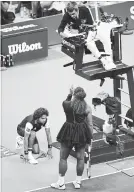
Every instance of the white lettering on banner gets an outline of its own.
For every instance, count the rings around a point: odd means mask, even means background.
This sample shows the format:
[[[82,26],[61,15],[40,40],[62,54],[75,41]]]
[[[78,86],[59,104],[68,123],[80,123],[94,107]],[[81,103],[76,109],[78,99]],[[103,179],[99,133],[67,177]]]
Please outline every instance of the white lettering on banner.
[[[130,9],[130,13],[133,15],[130,16],[132,20],[133,19],[134,21],[134,7],[133,5]]]
[[[0,30],[1,32],[5,32],[6,34],[6,32],[17,31],[23,29],[30,28],[38,26],[38,25],[33,24],[29,24],[29,25],[18,26],[8,27],[10,28],[5,28]]]
[[[42,47],[40,42],[29,45],[26,44],[26,42],[21,43],[23,44],[18,44],[10,45],[8,46],[9,54],[13,55],[18,53],[22,53],[32,51],[41,49],[44,47]]]

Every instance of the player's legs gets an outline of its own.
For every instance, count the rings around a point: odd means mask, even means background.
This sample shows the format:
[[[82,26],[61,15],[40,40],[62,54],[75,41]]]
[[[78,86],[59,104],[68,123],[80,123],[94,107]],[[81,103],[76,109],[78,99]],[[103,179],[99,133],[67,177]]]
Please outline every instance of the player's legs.
[[[35,141],[36,137],[36,132],[35,131],[31,131],[28,139],[28,157],[29,163],[33,164],[37,164],[38,162],[39,161],[35,160],[32,154],[33,149],[36,139]]]
[[[39,151],[39,146],[38,141],[36,136],[36,132],[32,131],[31,132],[28,139],[28,157],[29,163],[33,164],[37,164],[38,162],[39,161],[35,160],[32,154],[32,152],[36,154],[39,153],[40,149]],[[22,137],[24,137],[25,133],[25,129],[23,127],[19,127],[18,125],[17,129],[17,133]],[[21,154],[20,157],[23,158],[25,157]]]
[[[18,126],[17,129],[18,136],[16,138],[16,149],[20,155],[20,157],[22,157],[23,159],[24,155],[23,156],[24,152],[24,129],[23,128]]]
[[[80,146],[82,147],[77,147],[75,148],[77,161],[76,169],[76,173],[77,173],[76,179],[73,183],[75,188],[78,189],[80,188],[82,175],[84,170],[84,160],[85,150],[85,146]]]
[[[101,56],[101,54],[98,49],[95,43],[95,40],[97,33],[96,31],[90,31],[88,34],[88,35],[87,39],[86,44],[87,47],[98,60],[99,58],[102,63],[103,67],[107,70],[111,69],[110,64],[109,66],[109,62],[106,58]]]
[[[67,159],[70,153],[72,148],[67,146],[65,145],[67,144],[61,143],[60,151],[60,155],[59,168],[59,179],[57,183],[55,183],[51,184],[51,187],[59,189],[65,189],[64,178],[65,175],[67,170]]]
[[[94,39],[95,41],[96,31],[89,31],[88,36],[86,41],[86,45],[87,47],[92,53],[96,58],[100,58],[101,54],[98,49],[96,45]]]
[[[35,138],[32,151],[34,155],[35,154],[39,154],[40,153],[40,149],[39,144],[37,137],[35,137]]]
[[[60,154],[59,170],[59,174],[62,176],[65,176],[65,174],[67,170],[67,159],[71,151],[71,146],[70,148],[68,147],[63,143],[61,143]]]
[[[17,128],[17,132],[19,136],[24,137],[25,132],[24,128],[23,128],[19,126]]]
[[[97,29],[97,34],[96,38],[100,40],[103,44],[104,48],[106,54],[108,54],[112,56],[111,41],[110,35],[111,33],[111,28],[109,22],[108,24],[103,22],[101,22]]]
[[[107,59],[111,67],[112,68],[116,68],[116,66],[113,61],[113,55],[112,48],[111,43],[112,45],[111,38],[111,30],[113,27],[112,23],[109,23],[101,22],[99,26],[98,27],[97,34],[96,38],[100,40],[103,44],[105,52],[105,53],[109,55],[108,57],[107,55]]]

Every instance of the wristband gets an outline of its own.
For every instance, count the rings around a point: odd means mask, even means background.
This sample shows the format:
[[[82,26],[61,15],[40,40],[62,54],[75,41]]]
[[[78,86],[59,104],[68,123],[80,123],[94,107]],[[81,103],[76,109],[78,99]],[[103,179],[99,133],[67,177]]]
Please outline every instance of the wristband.
[[[24,151],[24,154],[27,155],[28,153],[28,151]]]
[[[48,148],[52,148],[52,145],[48,144]]]

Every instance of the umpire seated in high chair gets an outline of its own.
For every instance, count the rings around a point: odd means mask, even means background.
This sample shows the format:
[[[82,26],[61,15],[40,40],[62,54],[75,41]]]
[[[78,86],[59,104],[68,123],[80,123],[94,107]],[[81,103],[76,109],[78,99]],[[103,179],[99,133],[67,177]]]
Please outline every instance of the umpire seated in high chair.
[[[112,20],[114,21],[108,23],[100,21],[98,22],[94,22],[94,20],[92,16],[91,10],[85,6],[78,6],[77,2],[69,2],[66,7],[66,11],[64,15],[58,28],[58,33],[62,36],[60,37],[66,38],[70,37],[77,33],[82,33],[84,28],[84,26],[89,25],[89,29],[86,36],[86,44],[85,42],[86,47],[96,58],[100,60],[105,70],[110,70],[116,68],[116,66],[113,61],[112,45],[111,38],[111,29],[114,28],[118,27],[118,24],[116,20]],[[98,49],[95,42],[97,40],[101,41],[104,47],[104,52],[102,55],[101,53]]]

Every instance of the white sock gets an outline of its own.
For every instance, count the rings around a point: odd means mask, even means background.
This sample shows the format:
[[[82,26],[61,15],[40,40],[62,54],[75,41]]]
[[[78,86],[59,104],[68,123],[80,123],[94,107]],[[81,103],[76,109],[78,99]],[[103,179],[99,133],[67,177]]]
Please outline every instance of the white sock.
[[[28,151],[28,156],[29,158],[33,157],[32,152],[33,151]]]
[[[82,176],[76,176],[76,182],[81,183],[81,180]]]
[[[60,176],[59,174],[59,180],[60,184],[64,184],[65,180],[64,182],[64,176]]]
[[[110,55],[105,58],[109,58],[107,59],[111,61],[112,62],[113,62],[113,58],[112,55]]]

